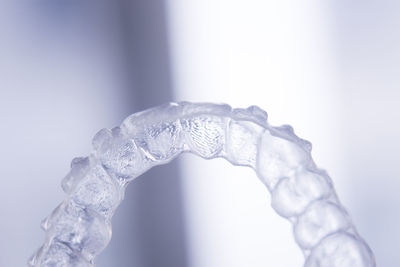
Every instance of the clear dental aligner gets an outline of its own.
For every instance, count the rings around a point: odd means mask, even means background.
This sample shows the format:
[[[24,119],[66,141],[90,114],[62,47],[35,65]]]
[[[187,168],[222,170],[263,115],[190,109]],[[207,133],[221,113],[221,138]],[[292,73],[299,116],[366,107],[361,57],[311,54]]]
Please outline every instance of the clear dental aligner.
[[[166,164],[183,152],[190,152],[206,159],[223,157],[233,164],[252,168],[271,193],[272,206],[278,214],[292,222],[295,240],[306,256],[304,267],[370,267],[375,266],[374,256],[368,246],[358,234],[346,211],[339,201],[329,177],[325,172],[317,168],[311,157],[311,144],[295,135],[291,126],[272,127],[268,124],[266,112],[255,106],[244,109],[233,109],[227,105],[182,102],[168,104],[134,114],[125,119],[121,126],[109,130],[104,128],[96,134],[93,140],[94,151],[88,157],[72,159],[71,172],[62,180],[62,187],[68,197],[41,223],[46,235],[44,244],[29,261],[29,266],[94,266],[94,259],[107,245],[111,237],[111,217],[123,199],[125,189],[128,183],[155,165]]]

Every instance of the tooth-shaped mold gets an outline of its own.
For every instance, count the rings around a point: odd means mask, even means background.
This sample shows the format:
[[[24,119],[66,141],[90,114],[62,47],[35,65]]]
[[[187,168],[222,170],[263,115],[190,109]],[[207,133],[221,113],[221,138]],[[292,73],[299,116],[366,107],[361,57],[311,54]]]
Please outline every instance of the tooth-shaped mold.
[[[71,170],[63,180],[61,185],[65,193],[70,193],[76,185],[86,174],[90,169],[91,162],[89,157],[77,157],[79,158],[74,158],[71,163]]]
[[[332,193],[330,184],[327,177],[317,173],[308,171],[302,171],[293,174],[291,177],[286,177],[280,180],[280,181],[275,187],[271,194],[271,204],[272,206],[278,214],[284,217],[291,217],[300,215],[312,201],[319,199],[327,198]]]
[[[302,168],[308,167],[310,165],[311,159],[310,153],[297,143],[295,141],[294,137],[288,138],[287,136],[288,132],[284,132],[284,138],[276,134],[283,131],[273,129],[268,129],[262,134],[260,145],[258,149],[257,170],[260,178],[267,186],[271,191],[281,179],[294,175],[295,172]]]
[[[167,104],[134,114],[125,119],[119,127],[100,130],[93,139],[93,152],[87,157],[74,159],[71,164],[71,170],[62,182],[62,186],[67,195],[66,199],[41,224],[46,233],[45,243],[33,256],[29,262],[29,266],[94,266],[94,259],[107,245],[111,237],[111,218],[123,198],[126,185],[136,177],[156,165],[165,164],[183,152],[190,152],[207,159],[222,157],[235,165],[252,167],[259,178],[271,192],[271,205],[276,212],[293,223],[295,240],[306,256],[304,267],[375,267],[374,254],[358,234],[347,213],[338,201],[331,180],[327,174],[315,166],[311,156],[311,143],[296,136],[291,126],[272,127],[268,124],[266,112],[255,106],[244,109],[233,109],[225,104],[196,103],[180,102]]]
[[[375,267],[375,262],[372,252],[363,240],[356,236],[345,232],[338,232],[326,237],[313,249],[305,264],[305,267]]]
[[[225,158],[234,165],[249,166],[254,169],[256,168],[257,154],[261,136],[264,131],[262,127],[256,124],[246,121],[242,121],[230,120],[227,131],[227,137],[225,147]]]
[[[65,267],[63,266],[86,267],[93,267],[94,265],[87,261],[82,257],[71,249],[71,248],[64,244],[56,241],[52,241],[45,246],[39,250],[39,255],[35,255],[30,259],[29,264],[33,266],[50,267],[60,266]]]
[[[102,165],[97,165],[92,168],[71,193],[70,198],[72,200],[78,205],[89,209],[99,214],[109,221],[113,213],[121,201],[121,189],[115,181],[107,172]]]
[[[215,116],[209,116],[202,115],[187,119],[182,119],[181,122],[182,127],[185,134],[185,144],[190,151],[199,155],[204,158],[210,158],[218,156],[222,150],[225,142],[225,131],[227,122],[226,118]]]
[[[74,251],[80,254],[84,258],[89,261],[93,261],[94,257],[107,245],[111,237],[111,229],[109,224],[101,217],[87,209],[82,208],[71,201],[70,202],[64,203],[53,216],[51,224],[52,226],[50,230],[52,234],[51,238],[56,242],[64,244]]]
[[[348,215],[345,210],[336,204],[325,200],[318,200],[309,205],[304,213],[299,216],[295,224],[294,229],[295,238],[300,247],[306,249],[310,249],[316,245],[322,238],[336,232],[344,231],[351,227],[351,222]]]
[[[183,150],[183,135],[181,123],[178,119],[177,121],[162,123],[157,124],[138,133],[135,138],[135,142],[155,161],[161,161],[168,160],[175,157],[177,155]]]

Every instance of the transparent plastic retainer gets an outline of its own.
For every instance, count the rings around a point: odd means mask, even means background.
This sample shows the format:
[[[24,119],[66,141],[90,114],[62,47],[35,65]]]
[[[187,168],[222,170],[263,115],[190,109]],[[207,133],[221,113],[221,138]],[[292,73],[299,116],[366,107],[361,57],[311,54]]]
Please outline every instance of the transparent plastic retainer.
[[[246,109],[233,109],[228,105],[181,102],[163,105],[134,114],[125,119],[118,128],[100,130],[93,139],[93,151],[88,157],[76,158],[72,160],[70,173],[62,180],[62,187],[67,195],[65,199],[41,224],[46,234],[44,245],[29,259],[29,266],[94,266],[94,259],[107,245],[111,238],[111,217],[123,199],[126,186],[131,181],[154,166],[168,163],[183,152],[191,152],[205,159],[221,157],[238,166],[246,166],[252,168],[271,193],[271,205],[276,212],[293,223],[294,239],[305,255],[304,267],[371,267],[376,266],[373,253],[357,232],[348,214],[339,201],[330,178],[325,171],[317,168],[311,156],[311,143],[296,136],[291,126],[272,127],[267,121],[267,113],[256,106],[252,106]]]

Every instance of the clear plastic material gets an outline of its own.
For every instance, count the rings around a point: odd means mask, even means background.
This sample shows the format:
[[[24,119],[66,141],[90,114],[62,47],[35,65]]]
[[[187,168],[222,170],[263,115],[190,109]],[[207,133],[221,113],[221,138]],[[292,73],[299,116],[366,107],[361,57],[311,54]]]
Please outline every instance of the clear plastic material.
[[[62,187],[68,196],[41,224],[46,233],[45,243],[33,256],[29,262],[29,266],[94,266],[94,259],[107,245],[111,237],[111,217],[122,200],[127,184],[153,166],[167,163],[183,152],[190,152],[207,159],[222,157],[235,165],[252,167],[271,193],[273,209],[280,215],[293,223],[295,240],[306,256],[304,267],[375,267],[374,257],[368,246],[358,234],[346,211],[337,198],[331,180],[325,172],[317,168],[311,157],[311,144],[295,135],[291,126],[272,127],[268,124],[266,112],[255,106],[244,109],[233,109],[229,106],[204,103],[198,104],[185,102],[171,103],[134,114],[125,119],[120,127],[100,130],[94,137],[93,144],[94,151],[86,158],[77,158],[72,161],[70,173],[62,180]]]

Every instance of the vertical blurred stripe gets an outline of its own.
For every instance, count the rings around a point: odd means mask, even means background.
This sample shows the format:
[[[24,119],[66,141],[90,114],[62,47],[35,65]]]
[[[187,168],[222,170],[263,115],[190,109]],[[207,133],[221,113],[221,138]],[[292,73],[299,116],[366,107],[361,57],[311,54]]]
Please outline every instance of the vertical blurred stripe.
[[[187,266],[182,200],[181,183],[178,161],[174,161],[166,166],[156,167],[135,180],[127,189],[124,202],[118,210],[113,220],[114,227],[113,238],[110,245],[99,259],[99,266],[138,266],[151,267],[162,266],[166,267]],[[127,110],[131,113],[172,101],[174,97],[172,88],[165,5],[164,0],[147,1],[143,0],[132,1],[126,0],[120,0],[115,2],[119,9],[119,32],[121,49],[120,54],[124,67],[122,71],[125,75],[125,95],[129,101]]]

